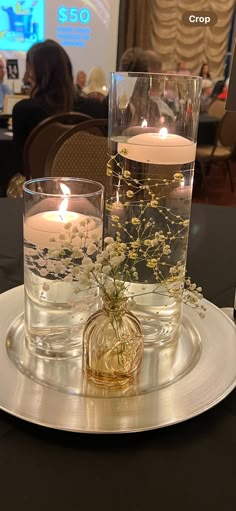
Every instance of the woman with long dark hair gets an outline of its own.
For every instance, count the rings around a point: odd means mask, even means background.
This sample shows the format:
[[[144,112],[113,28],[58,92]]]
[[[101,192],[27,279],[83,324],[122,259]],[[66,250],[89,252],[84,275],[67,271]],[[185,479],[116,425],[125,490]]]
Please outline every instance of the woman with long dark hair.
[[[209,71],[209,67],[207,63],[203,63],[200,70],[199,75],[201,77],[204,79],[211,79],[211,76]]]
[[[31,88],[30,98],[22,100],[15,105],[13,109],[13,137],[15,153],[15,171],[24,173],[23,164],[23,151],[26,140],[33,128],[46,118],[52,115],[70,111],[74,109],[75,95],[75,91],[73,83],[72,66],[69,57],[63,48],[57,43],[51,40],[47,40],[44,42],[38,43],[31,47],[27,54],[26,64]]]

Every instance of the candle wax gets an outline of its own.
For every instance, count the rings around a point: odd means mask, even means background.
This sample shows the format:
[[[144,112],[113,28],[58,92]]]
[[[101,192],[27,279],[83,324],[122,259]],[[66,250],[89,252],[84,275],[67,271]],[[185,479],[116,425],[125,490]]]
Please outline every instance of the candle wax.
[[[190,163],[195,160],[196,150],[196,143],[184,137],[174,134],[167,134],[164,136],[159,133],[143,133],[129,138],[126,143],[122,142],[118,144],[118,152],[123,155],[128,159],[140,162],[154,164],[162,164],[170,165]]]

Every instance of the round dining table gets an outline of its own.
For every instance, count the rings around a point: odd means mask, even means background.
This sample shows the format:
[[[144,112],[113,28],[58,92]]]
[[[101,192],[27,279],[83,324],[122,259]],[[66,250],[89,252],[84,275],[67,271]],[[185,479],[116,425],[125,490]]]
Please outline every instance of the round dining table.
[[[193,418],[175,425],[155,430],[129,434],[88,434],[74,433],[47,428],[19,418],[0,410],[0,504],[2,510],[12,511],[16,509],[40,511],[45,510],[69,511],[80,510],[93,511],[97,509],[107,511],[137,511],[160,509],[167,511],[178,509],[185,511],[211,511],[234,510],[236,505],[236,389],[216,406]],[[232,308],[236,283],[235,267],[236,253],[236,208],[193,204],[192,209],[188,255],[188,274],[203,287],[205,297],[220,307]],[[0,203],[0,289],[2,293],[23,283],[23,253],[22,222],[23,200],[1,198]]]

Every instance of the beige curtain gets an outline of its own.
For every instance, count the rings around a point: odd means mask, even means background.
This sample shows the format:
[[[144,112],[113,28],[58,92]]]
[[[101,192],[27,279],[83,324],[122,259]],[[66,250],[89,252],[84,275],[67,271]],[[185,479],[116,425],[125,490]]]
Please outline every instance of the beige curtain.
[[[209,63],[212,76],[216,78],[224,75],[224,64],[228,38],[235,0],[190,0],[155,0],[121,0],[120,7],[118,48],[117,62],[128,47],[137,46],[154,49],[162,62],[164,71],[175,70],[177,62],[184,61],[192,73],[198,74],[203,61]],[[216,13],[218,17],[218,23],[212,27],[196,27],[183,24],[182,19],[183,13],[190,11],[210,11]]]
[[[231,20],[235,3],[235,0],[192,0],[191,3],[187,0],[152,0],[150,18],[151,24],[149,46],[156,51],[162,62],[164,71],[175,69],[178,61],[185,61],[188,68],[193,73],[198,73],[203,62],[208,62],[209,64],[212,76],[216,78],[224,75],[224,63]],[[216,25],[212,27],[196,27],[183,24],[182,17],[185,11],[210,11],[216,13],[218,17],[218,21]]]

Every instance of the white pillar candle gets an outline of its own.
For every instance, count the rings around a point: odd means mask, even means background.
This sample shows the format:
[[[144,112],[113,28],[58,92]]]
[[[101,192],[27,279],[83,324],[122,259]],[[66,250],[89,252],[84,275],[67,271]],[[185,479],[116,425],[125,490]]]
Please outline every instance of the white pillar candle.
[[[118,152],[128,159],[144,163],[173,165],[178,164],[180,165],[194,161],[196,153],[196,143],[184,137],[174,134],[169,134],[167,128],[162,127],[159,132],[145,133],[130,137],[127,142],[118,144]]]
[[[69,222],[71,225],[70,230],[76,227],[80,233],[87,232],[88,234],[87,244],[90,237],[92,242],[92,235],[101,238],[102,234],[102,222],[97,219],[79,213],[68,211],[64,211],[62,218],[59,211],[47,211],[36,214],[25,219],[24,226],[24,238],[26,242],[37,246],[43,248],[59,247],[64,241],[67,241],[67,236],[68,231],[65,227]],[[73,242],[74,245],[81,245],[81,239],[78,235]],[[66,240],[60,239],[60,235],[66,235]],[[52,242],[53,238],[55,238],[56,242]]]

